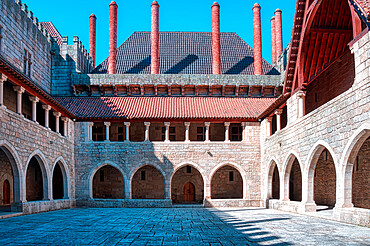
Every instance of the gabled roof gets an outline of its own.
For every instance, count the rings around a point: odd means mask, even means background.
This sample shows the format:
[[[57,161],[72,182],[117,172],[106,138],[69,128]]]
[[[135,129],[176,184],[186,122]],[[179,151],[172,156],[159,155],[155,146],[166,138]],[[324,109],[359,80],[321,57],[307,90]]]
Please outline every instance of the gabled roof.
[[[56,40],[57,44],[60,45],[62,44],[62,37],[58,30],[56,28],[53,24],[52,22],[40,22],[40,23],[45,30],[46,28],[46,30],[50,35],[52,37]]]
[[[92,97],[86,98],[72,97],[70,98],[56,98],[56,101],[62,105],[78,119],[82,120],[87,119],[128,119],[132,120],[145,119],[211,119],[246,119],[257,120],[258,116],[272,104],[277,99],[273,98],[235,98],[213,97]]]
[[[159,70],[161,74],[212,74],[212,33],[208,32],[159,32],[159,60],[160,66]],[[151,51],[150,40],[150,32],[135,32],[118,48],[117,55],[117,74],[150,74],[150,55]],[[254,53],[252,48],[246,43],[235,33],[221,33],[221,72],[224,74],[237,74],[254,75]],[[263,74],[277,75],[280,73],[270,65],[267,61],[263,60]],[[107,73],[108,63],[108,59],[105,59],[92,73]]]

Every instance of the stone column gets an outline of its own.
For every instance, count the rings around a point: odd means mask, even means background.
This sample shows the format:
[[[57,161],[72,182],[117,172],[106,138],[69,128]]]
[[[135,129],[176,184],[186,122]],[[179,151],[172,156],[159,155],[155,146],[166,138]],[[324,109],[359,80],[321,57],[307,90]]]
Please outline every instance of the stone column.
[[[24,93],[25,89],[23,87],[19,86],[14,86],[13,88],[17,93],[17,113],[21,115],[22,115],[22,94]]]
[[[124,141],[129,142],[130,140],[130,131],[129,133],[130,122],[124,122],[125,127],[126,127],[125,131],[126,135],[126,140]]]
[[[51,106],[49,105],[42,105],[42,107],[45,111],[45,127],[48,128],[49,128],[49,111],[51,110]]]
[[[225,142],[230,142],[229,137],[229,132],[230,122],[226,122],[224,123],[225,129]]]
[[[37,103],[39,102],[39,98],[34,96],[30,96],[29,99],[32,103],[32,121],[36,122],[37,120]]]
[[[63,134],[66,138],[68,135],[68,118],[66,117],[62,117],[61,120],[63,121],[64,125],[64,134]]]
[[[190,122],[184,122],[185,128],[185,142],[190,142],[189,134]]]
[[[277,109],[276,111],[275,109],[276,121],[277,131],[280,131],[281,129],[281,115],[283,111],[283,109]]]
[[[145,140],[143,141],[150,141],[149,138],[150,126],[150,122],[144,122],[145,128]]]
[[[298,104],[298,118],[300,118],[304,116],[305,114],[305,94],[307,94],[303,91],[299,91],[297,92]]]
[[[7,76],[6,76],[3,74],[1,74],[0,79],[0,106],[3,106],[4,104],[4,94],[3,85],[6,80],[7,80]]]
[[[105,141],[110,141],[109,136],[110,131],[109,130],[111,123],[109,122],[104,122],[104,124],[106,128],[106,137]]]
[[[88,125],[88,140],[91,141],[92,141],[92,135],[93,137],[92,131],[94,123],[93,122],[89,122]]]
[[[209,132],[210,122],[206,122],[204,123],[205,125],[205,142],[210,142]]]
[[[267,122],[267,129],[266,136],[271,136],[272,124],[272,117],[268,117],[266,118]]]
[[[56,118],[55,125],[55,130],[58,134],[59,132],[59,118],[61,117],[61,113],[59,112],[53,112],[53,114]]]
[[[170,122],[164,122],[165,128],[165,141],[163,142],[170,142],[169,136],[169,132]]]
[[[241,123],[242,129],[242,142],[246,142],[246,136],[247,138],[246,134],[246,130],[247,122],[243,122]]]

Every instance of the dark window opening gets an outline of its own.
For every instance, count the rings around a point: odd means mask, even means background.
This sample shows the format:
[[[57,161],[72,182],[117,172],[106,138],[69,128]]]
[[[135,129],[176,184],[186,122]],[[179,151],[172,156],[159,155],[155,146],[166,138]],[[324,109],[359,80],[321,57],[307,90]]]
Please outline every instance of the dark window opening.
[[[235,172],[231,171],[229,173],[229,181],[234,181],[234,173]]]
[[[145,171],[141,171],[141,180],[144,180],[142,181],[146,180],[146,175]]]
[[[191,173],[191,166],[187,166],[186,169],[186,173]]]
[[[231,129],[231,136],[230,140],[233,141],[241,141],[242,139],[242,127],[240,126],[232,126]]]
[[[104,182],[104,170],[100,170],[100,182]]]
[[[23,73],[27,75],[29,77],[31,77],[31,72],[32,60],[32,56],[30,52],[29,52],[25,49],[24,48],[23,63]]]
[[[197,141],[204,141],[205,139],[205,127],[197,127]]]
[[[124,137],[125,137],[124,134],[124,127],[118,127],[118,141],[124,141],[125,140]]]
[[[176,141],[176,128],[174,127],[169,127],[169,140],[172,141]],[[165,141],[166,133],[166,127],[162,127],[162,141]]]
[[[93,137],[93,141],[103,141],[105,140],[104,135],[104,127],[102,126],[93,126],[92,131],[93,131],[92,135],[93,133],[92,139]]]

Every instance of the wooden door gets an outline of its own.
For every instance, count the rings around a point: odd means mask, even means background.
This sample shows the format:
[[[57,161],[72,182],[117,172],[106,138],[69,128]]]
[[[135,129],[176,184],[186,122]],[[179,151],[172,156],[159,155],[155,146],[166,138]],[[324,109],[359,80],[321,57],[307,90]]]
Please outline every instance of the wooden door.
[[[3,204],[10,204],[10,185],[8,180],[5,180],[3,184]]]
[[[184,195],[184,202],[191,202],[195,201],[195,186],[191,183],[189,182],[184,185],[184,191],[183,189]]]

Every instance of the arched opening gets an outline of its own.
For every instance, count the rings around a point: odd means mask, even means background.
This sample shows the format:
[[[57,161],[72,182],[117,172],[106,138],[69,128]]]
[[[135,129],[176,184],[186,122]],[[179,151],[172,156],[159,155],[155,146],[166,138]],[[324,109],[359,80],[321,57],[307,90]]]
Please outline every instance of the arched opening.
[[[53,199],[64,199],[68,198],[68,193],[67,189],[68,187],[67,182],[66,173],[63,166],[59,161],[55,166],[53,173]]]
[[[107,165],[100,168],[95,174],[93,180],[93,198],[104,199],[124,199],[124,182],[123,177],[119,170],[109,165]]]
[[[285,192],[287,197],[286,198],[292,201],[301,201],[302,199],[302,175],[300,166],[297,158],[293,155],[291,155],[288,162],[285,175]]]
[[[321,152],[318,159],[315,167],[314,176],[314,200],[317,205],[322,205],[327,206],[330,208],[334,208],[336,201],[336,173],[335,166],[333,158],[328,150],[325,147]]]
[[[43,172],[40,165],[38,158],[34,157],[32,157],[30,161],[27,169],[26,180],[26,197],[27,201],[35,201],[42,200],[47,197],[47,192],[44,188],[44,179]]]
[[[280,181],[279,174],[278,170],[277,165],[275,165],[272,178],[272,199],[279,199],[280,197]]]
[[[369,162],[370,164],[370,135],[361,146],[357,154],[353,165],[352,174],[352,202],[355,207],[370,209],[370,192],[369,187],[370,167]]]
[[[195,168],[190,165],[187,165],[177,170],[173,175],[171,181],[171,198],[174,203],[202,203],[204,198],[204,183],[203,178],[200,172]],[[184,192],[191,188],[189,182],[194,186],[194,198],[192,201],[184,200],[187,198]],[[187,185],[187,187],[184,186]]]
[[[5,205],[9,205],[10,203],[10,184],[8,180],[5,180],[3,184],[3,204]]]
[[[164,192],[165,188],[164,179],[160,171],[154,167],[149,165],[146,165],[137,170],[134,175],[132,179],[132,199],[164,199]]]
[[[231,166],[227,165],[222,167],[215,172],[212,178],[211,183],[211,199],[234,199],[243,198],[243,180],[238,170]]]

